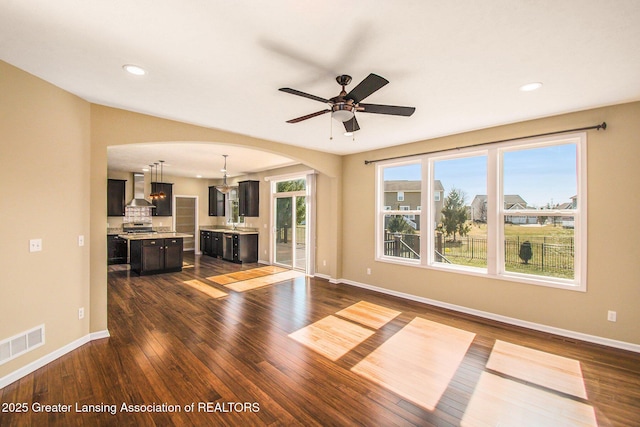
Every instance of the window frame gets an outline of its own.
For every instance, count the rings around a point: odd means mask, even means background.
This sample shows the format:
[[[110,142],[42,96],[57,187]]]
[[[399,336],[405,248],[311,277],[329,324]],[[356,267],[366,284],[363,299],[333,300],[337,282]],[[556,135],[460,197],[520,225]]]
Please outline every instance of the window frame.
[[[401,216],[414,215],[420,215],[420,210],[396,210],[384,205],[385,199],[385,192],[384,169],[377,166],[376,171],[377,178],[376,183],[377,188],[376,195],[375,210],[376,214],[375,227],[375,232],[376,260],[380,260],[392,263],[398,263],[417,266],[421,264],[422,260],[422,242],[423,238],[422,231],[420,231],[421,243],[421,254],[419,259],[414,259],[408,258],[404,259],[392,256],[384,255],[384,241],[383,237],[385,218],[396,215]],[[422,166],[421,160],[409,160],[393,162],[389,167],[398,167],[418,164]],[[421,205],[424,204],[425,191],[422,187],[424,184],[424,167],[421,170]]]
[[[376,181],[375,260],[385,262],[486,277],[514,282],[586,292],[587,288],[587,134],[583,132],[491,144],[481,147],[459,148],[397,160],[382,161],[376,164]],[[477,156],[487,156],[487,267],[472,267],[436,262],[434,258],[435,225],[431,224],[435,206],[434,174],[434,163],[441,160]],[[577,207],[568,209],[526,209],[511,211],[504,208],[503,179],[504,153],[515,151],[563,145],[574,144],[576,148],[576,183]],[[504,216],[542,216],[553,217],[574,217],[574,279],[567,279],[507,271],[505,264],[504,243]],[[384,172],[387,168],[403,166],[413,164],[420,164],[422,173],[421,184],[421,206],[426,206],[426,212],[419,210],[406,211],[384,210]],[[419,216],[420,231],[420,259],[416,260],[384,255],[383,229],[385,215],[406,215],[410,212]]]

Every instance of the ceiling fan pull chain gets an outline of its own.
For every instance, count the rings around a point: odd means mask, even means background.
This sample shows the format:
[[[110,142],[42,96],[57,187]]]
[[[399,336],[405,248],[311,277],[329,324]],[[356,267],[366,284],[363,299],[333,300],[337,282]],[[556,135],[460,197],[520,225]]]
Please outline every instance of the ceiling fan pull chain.
[[[332,116],[328,116],[330,117],[329,124],[330,122],[330,138],[329,138],[331,142],[333,139],[332,131],[333,129],[333,121],[331,117]]]

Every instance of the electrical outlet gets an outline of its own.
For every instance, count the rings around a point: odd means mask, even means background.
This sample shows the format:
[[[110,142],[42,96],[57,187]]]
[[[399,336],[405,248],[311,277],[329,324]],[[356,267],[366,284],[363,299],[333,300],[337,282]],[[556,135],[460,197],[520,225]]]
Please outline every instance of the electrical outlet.
[[[371,268],[367,268],[367,275],[371,275]]]
[[[82,247],[83,245],[84,247],[84,237],[83,235],[79,235],[78,238],[78,246]]]
[[[79,320],[83,319],[85,314],[84,311],[84,307],[82,307],[78,309],[78,318]]]
[[[31,252],[35,252],[42,251],[42,239],[31,239],[30,242],[29,251]]]
[[[617,320],[617,313],[618,312],[609,310],[607,316],[607,320],[611,322],[616,322]]]

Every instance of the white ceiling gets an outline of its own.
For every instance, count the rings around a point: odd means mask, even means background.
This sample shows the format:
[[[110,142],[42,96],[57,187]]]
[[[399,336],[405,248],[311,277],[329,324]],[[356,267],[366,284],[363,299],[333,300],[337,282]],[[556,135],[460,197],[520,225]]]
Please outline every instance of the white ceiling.
[[[159,178],[162,170],[165,175],[208,179],[223,178],[224,154],[228,155],[227,162],[227,173],[229,177],[234,177],[296,164],[297,162],[285,157],[261,151],[235,146],[197,142],[177,142],[175,143],[165,143],[122,145],[108,147],[108,157],[109,169],[128,172],[141,171],[145,168],[150,170],[150,166],[164,159],[163,169],[152,167]]]
[[[386,0],[316,1],[283,0],[259,1],[193,0],[178,2],[171,0],[0,0],[0,58],[91,102],[338,154],[347,154],[530,119],[640,99],[640,2],[636,0],[490,0],[480,1]],[[286,86],[329,99],[341,91],[334,78],[340,73],[354,76],[348,91],[373,71],[391,81],[364,102],[417,107],[410,118],[359,113],[360,130],[354,139],[342,136],[343,126],[325,115],[290,125],[284,121],[327,108],[323,103],[277,91]],[[149,72],[145,77],[133,77],[122,70],[123,64],[139,64]],[[545,84],[536,92],[520,92],[518,87],[537,80]],[[144,164],[158,159],[157,147],[148,146]],[[210,158],[222,154],[227,148],[212,145]],[[120,157],[128,158],[141,151],[132,148]],[[243,171],[250,171],[251,164],[237,165]],[[167,152],[164,160],[178,167]]]

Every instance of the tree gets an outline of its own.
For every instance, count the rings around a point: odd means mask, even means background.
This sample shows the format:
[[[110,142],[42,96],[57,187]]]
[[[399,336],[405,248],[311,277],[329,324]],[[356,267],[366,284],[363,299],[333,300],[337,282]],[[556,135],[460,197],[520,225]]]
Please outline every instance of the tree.
[[[445,199],[441,213],[442,215],[442,219],[439,228],[447,237],[453,235],[453,241],[456,242],[456,234],[459,234],[461,237],[466,235],[470,231],[470,227],[467,223],[467,209],[465,205],[465,200],[466,196],[464,192],[453,187]]]

